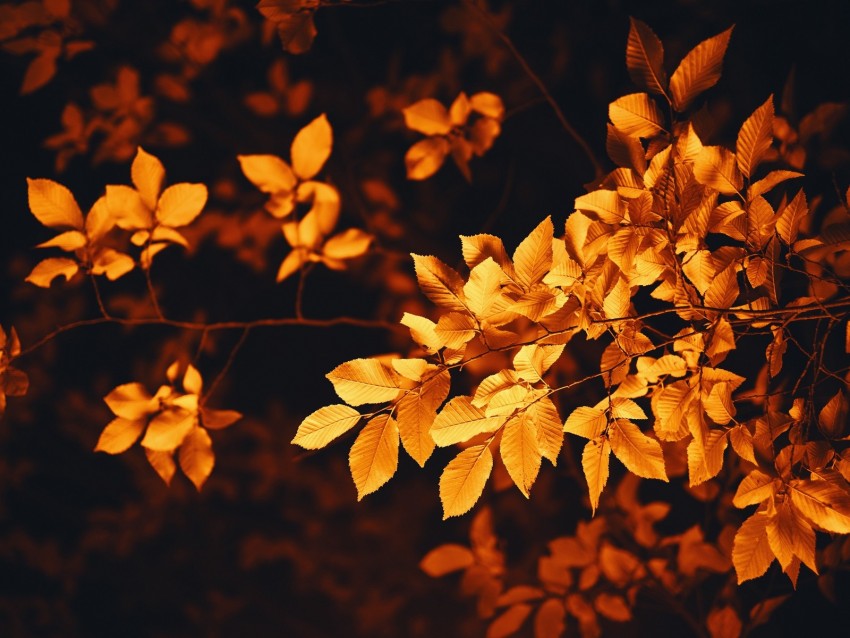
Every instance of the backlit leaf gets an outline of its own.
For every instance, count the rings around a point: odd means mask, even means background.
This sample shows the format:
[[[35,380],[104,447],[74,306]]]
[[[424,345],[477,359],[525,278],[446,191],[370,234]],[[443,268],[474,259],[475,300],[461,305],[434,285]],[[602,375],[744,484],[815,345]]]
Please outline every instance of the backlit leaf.
[[[161,194],[156,212],[156,218],[161,224],[171,227],[180,227],[190,224],[201,212],[207,202],[207,188],[202,184],[179,183],[169,187]]]
[[[196,426],[197,415],[191,411],[178,408],[171,408],[163,411],[152,418],[141,442],[142,446],[152,450],[161,451],[171,451],[179,447],[184,440]]]
[[[464,295],[463,291],[464,283],[459,274],[436,257],[430,256],[424,256],[412,254],[418,282],[423,293],[433,302],[439,306],[462,312],[467,310],[463,301]]]
[[[677,111],[682,112],[687,108],[696,96],[715,85],[720,78],[723,59],[726,51],[733,27],[700,43],[685,56],[671,76],[669,85],[674,107]]]
[[[523,623],[533,610],[531,605],[524,603],[514,604],[491,623],[486,633],[486,638],[505,638],[519,630]]]
[[[178,458],[181,469],[199,491],[211,473],[215,462],[215,458],[212,448],[212,443],[208,433],[204,428],[196,427],[185,437],[178,451]]]
[[[361,431],[350,450],[349,461],[350,470],[358,492],[358,500],[380,488],[396,473],[398,462],[399,434],[395,421],[391,416],[383,414],[371,419]]]
[[[144,420],[133,420],[117,417],[110,422],[103,430],[93,451],[101,451],[111,454],[118,454],[127,450],[139,439],[146,424]]]
[[[608,421],[603,410],[596,408],[582,406],[575,409],[567,419],[564,425],[564,432],[570,433],[590,439],[595,439],[603,432],[607,425]]]
[[[617,129],[629,136],[646,138],[651,137],[663,130],[663,116],[659,108],[647,93],[636,93],[620,97],[609,105],[609,118]]]
[[[663,65],[664,53],[662,43],[653,31],[646,24],[639,20],[631,17],[626,53],[626,62],[629,73],[633,81],[642,88],[658,94],[666,96],[667,78]]]
[[[782,239],[787,245],[792,245],[797,239],[801,222],[809,212],[808,206],[804,192],[801,189],[792,200],[782,211],[779,215],[776,224],[776,231]]]
[[[145,448],[147,460],[164,482],[169,485],[176,471],[176,464],[174,460],[172,452],[164,451],[158,451],[147,448]]]
[[[762,158],[769,148],[773,139],[773,121],[774,115],[773,98],[772,94],[743,124],[738,136],[736,146],[736,156],[739,168],[746,177],[751,177]]]
[[[563,442],[563,427],[557,409],[551,399],[545,397],[533,403],[525,413],[531,418],[538,433],[538,440],[542,456],[550,461],[553,465],[557,465],[558,458]]]
[[[717,430],[711,430],[703,443],[694,438],[689,444],[687,449],[688,463],[689,485],[694,486],[704,483],[717,475],[723,467],[724,454],[727,444],[725,432]]]
[[[609,436],[611,448],[615,456],[633,473],[644,478],[653,478],[668,481],[662,450],[658,441],[645,435],[636,425],[626,420],[619,419],[613,422],[609,430]]]
[[[292,443],[307,449],[318,449],[324,447],[333,440],[353,428],[359,421],[361,417],[360,413],[346,405],[337,404],[321,408],[311,414],[300,424]]]
[[[443,135],[448,134],[452,126],[449,114],[444,105],[432,98],[425,98],[403,109],[405,123],[407,127],[427,135]]]
[[[760,503],[772,496],[774,492],[774,478],[757,469],[749,472],[740,483],[733,499],[733,503],[736,507],[741,508]]]
[[[770,548],[767,532],[768,517],[766,513],[758,511],[744,521],[735,536],[733,547],[732,558],[739,585],[748,580],[757,578],[765,573],[773,561],[774,556]]]
[[[72,193],[65,186],[48,179],[33,179],[27,178],[29,207],[33,215],[44,225],[51,228],[73,228],[79,230],[83,230],[83,218],[82,213]]]
[[[103,399],[115,415],[130,420],[138,420],[156,412],[159,408],[159,401],[151,396],[143,385],[139,383],[128,383],[115,388]]]
[[[397,404],[398,427],[405,449],[419,465],[423,466],[433,451],[435,444],[430,431],[436,418],[438,409],[448,394],[451,380],[448,370],[444,370],[432,376],[419,387],[418,391],[410,391]]]
[[[513,261],[518,282],[526,289],[541,281],[551,267],[552,263],[552,244],[554,229],[552,224],[551,217],[547,216],[518,246],[513,256]]]
[[[814,524],[827,531],[844,534],[850,533],[850,493],[835,483],[825,480],[807,480],[799,479],[789,482],[789,493],[792,505]]]
[[[601,436],[589,441],[584,448],[582,458],[582,465],[589,491],[591,506],[594,513],[598,506],[600,496],[607,482],[609,474],[609,462],[611,447],[607,437]]]
[[[462,515],[471,509],[480,497],[492,470],[493,464],[493,458],[488,445],[476,445],[464,450],[453,459],[445,468],[440,479],[440,497],[443,505],[444,519],[454,516]]]
[[[279,157],[272,155],[238,155],[238,159],[243,172],[248,179],[263,192],[271,194],[290,191],[295,187],[297,180],[289,165]]]
[[[436,173],[442,165],[451,149],[449,141],[442,137],[422,139],[409,148],[405,155],[405,163],[408,179],[415,180],[424,180]]]
[[[37,286],[45,288],[49,288],[53,280],[57,277],[62,277],[66,280],[70,280],[78,271],[79,267],[76,261],[65,258],[47,258],[35,266],[25,280]]]
[[[483,410],[473,405],[470,396],[459,396],[450,400],[443,408],[434,421],[430,431],[433,438],[437,445],[443,447],[466,441],[481,433],[492,432],[498,429],[505,421],[505,417],[487,417]]]
[[[694,178],[702,184],[709,186],[724,194],[731,195],[738,194],[743,186],[743,179],[736,162],[735,154],[722,146],[706,146],[695,160],[693,170]]]
[[[305,180],[313,178],[321,169],[330,155],[333,141],[332,129],[325,114],[322,114],[299,131],[292,142],[291,149],[292,168],[294,172],[300,179]]]
[[[527,412],[523,412],[508,421],[503,431],[500,447],[501,456],[507,470],[514,482],[526,498],[530,498],[530,490],[537,477],[541,464],[542,455],[538,443],[538,434],[535,422],[527,416]]]
[[[165,175],[165,170],[160,160],[145,151],[142,147],[138,147],[136,155],[131,166],[131,179],[143,202],[149,209],[155,210]]]
[[[355,359],[339,365],[326,376],[332,383],[337,394],[350,405],[356,406],[371,403],[380,403],[394,400],[399,392],[399,384],[393,372],[388,369],[376,359]]]

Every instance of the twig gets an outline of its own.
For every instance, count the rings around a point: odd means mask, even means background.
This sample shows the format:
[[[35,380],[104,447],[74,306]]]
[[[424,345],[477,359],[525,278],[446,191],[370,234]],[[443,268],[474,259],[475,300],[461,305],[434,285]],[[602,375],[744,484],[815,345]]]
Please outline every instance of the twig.
[[[564,130],[569,134],[580,147],[593,166],[595,174],[595,178],[599,179],[604,175],[605,171],[588,143],[569,122],[561,109],[538,75],[531,68],[526,60],[507,35],[503,33],[493,21],[489,13],[474,0],[465,0],[465,4],[477,13],[498,38],[508,49],[523,69],[526,74],[537,87],[551,107]]]
[[[245,327],[236,343],[231,350],[224,365],[210,385],[208,389],[200,401],[200,405],[203,406],[214,392],[217,387],[226,375],[235,360],[239,350],[245,342],[251,330],[251,327]]]

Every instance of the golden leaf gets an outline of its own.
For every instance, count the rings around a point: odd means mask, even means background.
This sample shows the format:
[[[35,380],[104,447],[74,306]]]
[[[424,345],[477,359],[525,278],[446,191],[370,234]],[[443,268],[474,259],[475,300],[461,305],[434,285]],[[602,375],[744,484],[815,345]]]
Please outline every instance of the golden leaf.
[[[637,19],[630,17],[630,28],[627,42],[626,57],[626,62],[629,73],[633,81],[640,87],[655,93],[666,96],[667,78],[663,65],[664,53],[662,43],[649,26]]]
[[[505,309],[507,312],[519,314],[533,321],[537,321],[557,310],[560,302],[562,306],[566,299],[563,295],[548,288],[541,288],[528,291],[511,303]],[[492,316],[489,321],[494,321]]]
[[[451,149],[449,141],[442,137],[435,137],[421,140],[409,148],[405,155],[405,163],[408,179],[415,180],[424,180],[436,173],[442,165]]]
[[[197,425],[197,414],[191,411],[179,408],[169,408],[154,416],[150,421],[141,443],[142,446],[155,451],[172,451],[179,447],[184,440]]]
[[[611,447],[607,437],[601,436],[588,441],[584,448],[582,456],[582,466],[588,486],[591,506],[594,514],[598,506],[600,496],[607,482],[609,474],[609,462]]]
[[[532,420],[538,433],[538,441],[542,456],[550,461],[553,465],[557,465],[557,461],[563,442],[563,427],[557,409],[551,399],[545,397],[529,405],[526,413]]]
[[[710,308],[725,309],[731,307],[740,292],[737,281],[737,266],[734,262],[718,272],[715,276],[705,294],[705,305]]]
[[[110,215],[114,219],[117,226],[125,230],[148,229],[153,226],[152,210],[145,206],[138,191],[127,186],[121,185],[106,185],[106,200]]]
[[[471,509],[480,497],[492,470],[493,464],[493,457],[487,444],[469,447],[456,456],[445,468],[440,479],[440,497],[443,505],[444,519],[454,516],[462,515]]]
[[[595,439],[604,431],[607,426],[608,422],[605,412],[601,409],[582,406],[575,409],[566,420],[563,431],[590,439]]]
[[[444,342],[436,333],[436,324],[427,318],[405,312],[399,323],[406,326],[410,329],[412,339],[430,353],[434,353],[446,345]]]
[[[48,179],[33,179],[27,178],[29,207],[33,215],[44,225],[51,228],[73,228],[79,230],[83,230],[83,218],[82,213],[72,193],[65,186]]]
[[[423,383],[417,391],[409,391],[397,404],[398,427],[404,447],[413,459],[422,467],[430,456],[434,449],[435,443],[430,432],[432,426],[436,418],[438,409],[448,394],[451,380],[449,370],[443,370],[432,376]]]
[[[333,138],[332,130],[325,113],[316,118],[298,132],[292,142],[291,149],[292,168],[294,172],[300,179],[305,180],[311,179],[319,172],[331,153]]]
[[[656,419],[654,427],[658,436],[663,440],[679,440],[688,434],[688,413],[695,397],[692,390],[685,381],[678,381],[664,387],[652,397],[652,406]]]
[[[184,439],[178,451],[178,458],[181,469],[199,491],[211,473],[215,462],[215,458],[212,448],[212,442],[208,433],[204,428],[195,427]]]
[[[437,416],[429,432],[438,446],[444,447],[469,440],[478,434],[495,431],[504,423],[505,419],[501,417],[487,417],[484,412],[473,404],[469,396],[458,396],[451,399]]]
[[[502,99],[498,95],[488,92],[478,92],[469,97],[469,102],[470,106],[473,110],[486,117],[499,121],[503,119],[505,110]]]
[[[649,95],[645,93],[636,93],[620,97],[609,105],[609,118],[617,129],[628,136],[648,138],[664,130],[663,124],[664,120],[661,111]]]
[[[731,385],[727,382],[720,382],[713,385],[707,397],[703,398],[702,406],[708,416],[716,423],[720,425],[726,425],[736,415],[736,409],[731,398]]]
[[[56,247],[68,252],[72,252],[86,245],[87,239],[85,234],[76,230],[70,230],[62,233],[51,239],[36,246],[38,248],[45,248]]]
[[[436,257],[412,254],[417,278],[419,285],[426,297],[439,306],[461,312],[468,311],[464,302],[464,283],[459,274]]]
[[[815,561],[815,534],[808,522],[794,512],[789,502],[787,500],[776,506],[775,512],[768,517],[767,531],[768,539],[771,550],[779,561],[784,571],[788,570],[792,563],[795,556],[804,562],[817,573],[817,567]]]
[[[467,547],[456,544],[445,544],[435,548],[426,554],[420,562],[419,566],[425,573],[432,577],[440,577],[453,572],[469,567],[474,563],[475,559],[473,552]]]
[[[607,319],[620,319],[628,316],[631,303],[631,292],[628,283],[620,276],[615,284],[604,298],[603,307],[604,312]]]
[[[391,364],[394,370],[404,378],[417,382],[421,381],[423,376],[426,372],[436,368],[424,359],[420,358],[411,358],[407,359],[392,359]]]
[[[696,96],[715,85],[720,78],[722,64],[731,34],[733,26],[725,31],[700,43],[685,56],[671,76],[669,86],[672,97],[674,108],[680,112],[684,111]]]
[[[325,257],[337,260],[344,260],[356,258],[366,253],[374,238],[372,235],[360,229],[354,228],[350,228],[328,239],[322,247],[322,252]]]
[[[156,451],[145,447],[146,456],[148,461],[165,483],[169,485],[176,471],[176,464],[173,457],[173,453],[169,451]]]
[[[767,533],[768,515],[762,511],[758,511],[743,522],[734,539],[732,557],[739,585],[747,580],[759,577],[765,573],[773,561],[774,556],[771,550]]]
[[[455,312],[450,312],[440,317],[435,329],[436,334],[448,348],[456,349],[461,347],[476,336],[476,327],[475,322],[468,314]]]
[[[656,478],[668,482],[662,450],[658,441],[645,435],[636,425],[627,420],[619,419],[612,422],[609,432],[610,445],[615,456],[633,473],[644,478]]]
[[[171,227],[180,227],[190,224],[200,213],[207,201],[207,189],[205,185],[201,184],[180,183],[168,187],[161,195],[156,211],[156,218],[161,224]]]
[[[73,260],[65,258],[48,258],[39,262],[25,279],[34,285],[45,288],[49,288],[53,280],[57,277],[62,277],[66,280],[70,280],[79,270],[78,264]]]
[[[550,216],[547,216],[519,245],[513,255],[513,261],[518,283],[527,290],[533,285],[541,281],[552,266],[552,243],[554,230]]]
[[[509,419],[503,431],[500,447],[500,454],[507,470],[516,485],[526,498],[530,498],[530,490],[537,477],[540,469],[542,456],[538,441],[538,432],[535,421],[530,418],[525,411]]]
[[[151,396],[143,385],[139,383],[128,383],[115,388],[103,399],[115,415],[130,420],[139,420],[159,410],[159,401]]]
[[[617,191],[603,190],[596,190],[575,199],[575,209],[582,211],[589,211],[595,213],[602,222],[610,224],[618,224],[625,221],[625,218],[627,209]],[[567,237],[570,238],[570,230],[568,226],[567,230]],[[568,224],[572,218],[574,215],[568,218]]]
[[[332,382],[337,394],[347,403],[354,406],[372,403],[379,403],[391,401],[398,396],[400,386],[394,372],[389,369],[376,359],[365,359],[361,358],[342,363],[325,376]]]
[[[691,487],[701,484],[717,475],[723,467],[724,454],[727,444],[725,432],[718,430],[711,430],[703,443],[694,438],[687,447],[689,482]]]
[[[773,94],[743,123],[738,136],[736,146],[736,155],[739,168],[746,177],[750,178],[764,155],[770,147],[773,140],[773,121],[774,117]]]
[[[307,449],[316,449],[323,448],[335,439],[351,429],[358,423],[361,417],[360,413],[346,405],[337,404],[321,408],[311,414],[299,425],[296,435],[291,442]]]
[[[611,415],[613,418],[628,419],[647,419],[648,417],[640,406],[632,400],[625,398],[616,397],[611,400]]]
[[[103,430],[93,451],[101,451],[111,454],[118,454],[124,452],[136,442],[141,435],[146,423],[144,420],[133,420],[117,417],[110,422]]]
[[[155,210],[165,175],[165,170],[160,160],[154,156],[146,152],[142,147],[138,147],[135,157],[131,166],[131,179],[145,206],[151,210]]]
[[[493,258],[488,256],[472,268],[468,280],[463,288],[465,299],[470,310],[477,316],[482,317],[486,316],[488,311],[497,299],[501,291],[501,283],[506,275],[500,266]]]
[[[225,429],[237,421],[243,418],[242,414],[233,410],[219,410],[202,407],[200,410],[201,421],[204,428],[215,430]]]
[[[847,427],[847,420],[849,408],[847,399],[845,397],[843,391],[839,390],[824,406],[818,414],[818,424],[821,432],[830,439],[838,439],[843,436]]]
[[[426,135],[447,135],[453,126],[448,112],[442,103],[432,98],[425,98],[403,109],[405,123],[408,128],[422,133]]]
[[[645,155],[645,151],[641,142],[638,138],[627,135],[610,123],[607,126],[606,151],[613,162],[618,166],[635,170],[641,175],[643,175],[647,167]]]
[[[776,230],[784,242],[788,245],[793,244],[797,239],[800,225],[803,219],[809,212],[808,206],[804,192],[801,189],[788,205],[784,207],[776,222]]]
[[[758,196],[766,193],[773,189],[778,184],[790,179],[798,178],[804,176],[803,174],[795,171],[779,170],[769,172],[763,179],[751,184],[748,189],[748,199],[752,199]]]
[[[358,435],[350,451],[349,458],[350,471],[358,492],[358,500],[380,488],[395,474],[398,464],[399,432],[394,419],[390,415],[381,414],[371,419]]]
[[[743,459],[755,465],[757,464],[753,442],[753,437],[749,430],[744,425],[740,425],[731,429],[729,435],[729,439],[735,452]]]
[[[749,472],[738,486],[736,493],[733,499],[733,503],[736,507],[741,508],[760,503],[769,498],[775,493],[774,478],[759,470],[756,469]]]
[[[462,252],[464,260],[471,271],[478,265],[488,258],[492,258],[509,277],[513,271],[513,266],[500,238],[489,234],[480,234],[472,236],[460,236],[462,244]]]
[[[280,158],[274,155],[237,155],[241,168],[245,176],[249,180],[263,192],[273,194],[282,192],[287,193],[293,190],[297,183],[297,178],[288,164]]]
[[[799,479],[791,481],[788,485],[792,505],[811,522],[823,529],[830,532],[845,534],[850,533],[850,494],[837,484],[827,480],[808,480]]]
[[[730,606],[726,606],[719,608],[715,608],[710,611],[706,620],[706,624],[711,638],[739,638],[741,634],[742,624],[740,619],[734,609]]]
[[[738,168],[735,154],[722,146],[705,146],[694,162],[693,172],[694,178],[702,184],[715,189],[721,193],[729,195],[738,195],[743,186],[743,178]]]

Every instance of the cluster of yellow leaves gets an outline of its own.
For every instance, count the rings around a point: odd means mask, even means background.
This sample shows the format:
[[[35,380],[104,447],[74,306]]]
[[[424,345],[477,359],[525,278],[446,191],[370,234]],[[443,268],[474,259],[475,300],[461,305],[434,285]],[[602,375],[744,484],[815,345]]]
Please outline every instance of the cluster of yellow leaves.
[[[487,638],[501,638],[517,633],[531,617],[535,638],[557,638],[565,633],[569,616],[576,623],[582,638],[598,638],[602,633],[601,619],[622,624],[632,620],[632,610],[643,589],[649,596],[661,586],[674,596],[680,594],[696,574],[725,573],[730,570],[732,527],[726,528],[716,544],[706,542],[700,529],[696,526],[677,536],[661,537],[653,525],[667,516],[672,506],[663,502],[641,504],[637,497],[638,478],[631,474],[621,482],[617,490],[615,507],[609,512],[616,515],[578,523],[575,535],[558,537],[548,543],[549,553],[538,560],[537,585],[521,584],[505,589],[502,553],[493,554],[489,547],[497,547],[494,536],[482,534],[481,516],[490,514],[486,506],[477,514],[471,525],[470,547],[456,544],[441,545],[427,554],[419,565],[429,576],[436,577],[462,570],[461,588],[464,593],[478,595],[478,614],[483,618],[495,617],[488,627]],[[728,606],[713,610],[706,621],[712,636],[738,635],[715,632],[711,625],[721,621],[742,627],[737,613]],[[476,589],[469,586],[472,581],[487,584]]]
[[[7,396],[22,396],[26,394],[29,382],[27,375],[23,372],[11,366],[11,362],[22,353],[19,338],[13,326],[8,335],[0,325],[0,417],[2,417],[5,411]]]
[[[35,58],[30,62],[25,73],[20,90],[22,96],[35,91],[48,83],[55,75],[59,58],[70,60],[79,53],[90,50],[95,46],[93,41],[74,38],[80,31],[79,21],[72,15],[72,0],[42,0],[40,1],[27,1],[17,4],[7,3],[0,6],[0,48],[9,53],[16,55],[28,55],[35,54]]]
[[[119,185],[106,185],[106,193],[97,200],[84,218],[80,208],[73,195],[65,186],[48,179],[28,179],[28,196],[31,213],[46,227],[63,231],[52,239],[40,244],[39,248],[59,248],[74,257],[50,257],[37,264],[26,280],[40,287],[49,287],[54,278],[61,276],[68,280],[81,270],[86,274],[103,275],[113,281],[134,269],[136,263],[133,258],[109,245],[112,238],[109,233],[116,227],[133,232],[129,241],[142,248],[140,259],[143,268],[149,268],[154,255],[171,243],[188,246],[186,240],[176,229],[192,222],[204,207],[207,197],[206,187],[201,184],[181,183],[162,189],[166,171],[160,161],[140,147],[132,164],[131,176],[134,187]]]
[[[460,238],[467,277],[433,256],[412,255],[419,287],[442,312],[437,321],[406,313],[402,320],[419,348],[415,358],[356,359],[343,364],[327,375],[346,404],[319,409],[303,421],[293,442],[311,449],[323,447],[367,418],[349,457],[360,497],[383,485],[397,471],[399,439],[421,466],[436,446],[462,446],[441,474],[440,493],[445,517],[463,514],[476,504],[498,460],[526,498],[545,458],[556,464],[565,432],[588,439],[581,458],[594,511],[608,479],[611,452],[637,477],[668,480],[670,455],[682,460],[693,493],[709,493],[730,446],[751,482],[761,475],[774,477],[756,500],[736,499],[741,506],[769,501],[738,531],[725,531],[727,553],[709,550],[698,527],[679,538],[679,571],[729,570],[731,556],[741,581],[762,574],[775,555],[794,581],[800,561],[815,569],[813,528],[847,534],[849,454],[808,436],[807,411],[798,405],[784,413],[780,402],[761,399],[782,370],[789,339],[789,309],[816,310],[840,289],[822,277],[811,277],[808,295],[790,301],[780,288],[783,261],[799,256],[842,277],[840,256],[850,245],[850,222],[838,212],[813,236],[806,195],[781,196],[773,189],[803,175],[781,167],[759,175],[764,159],[778,157],[773,151],[775,120],[771,96],[742,124],[734,150],[704,144],[686,115],[700,94],[717,83],[732,28],[703,42],[688,53],[669,77],[663,67],[663,44],[645,24],[632,19],[627,48],[627,67],[644,92],[625,96],[610,104],[607,148],[618,167],[577,200],[559,238],[546,217],[509,256],[499,238],[484,234]],[[567,387],[550,387],[546,375],[573,336],[580,333],[588,340],[606,339],[597,374],[606,396],[595,404],[575,406],[562,424],[553,396]],[[434,173],[457,139],[475,100],[461,96],[450,109],[426,99],[404,110],[408,126],[431,136],[422,142],[431,150],[408,154],[408,169],[421,178]],[[722,365],[738,344],[742,327],[771,336],[754,392],[740,392],[747,379]],[[491,352],[511,353],[513,365],[481,379],[471,395],[448,398],[449,372]],[[841,392],[822,411],[818,426],[828,440],[844,437],[847,398]],[[662,310],[642,316],[631,301],[642,287]],[[719,628],[741,623],[733,609],[717,608],[710,621]],[[738,421],[738,402],[765,406],[764,416]],[[670,334],[651,323],[654,316],[668,316],[682,327]],[[365,416],[349,406],[388,404]],[[413,396],[420,403],[415,419],[403,407]],[[458,565],[469,567],[470,555],[453,553]],[[510,616],[518,627],[530,610]]]
[[[178,463],[185,474],[199,490],[210,475],[215,459],[208,430],[224,429],[241,418],[241,413],[229,410],[216,410],[205,407],[202,399],[203,381],[197,369],[190,364],[186,368],[178,385],[181,369],[179,362],[174,362],[167,370],[168,385],[162,385],[152,396],[141,383],[129,383],[116,387],[103,399],[116,417],[104,428],[94,449],[115,455],[124,452],[140,439],[149,462],[166,484],[170,484]]]
[[[282,220],[283,235],[292,249],[278,268],[277,281],[282,281],[309,263],[320,262],[335,270],[344,270],[346,261],[363,255],[368,249],[373,237],[362,230],[353,228],[329,237],[337,223],[340,211],[340,199],[338,191],[330,184],[313,179],[323,167],[331,153],[333,138],[331,127],[324,113],[299,131],[291,145],[291,165],[276,155],[238,155],[244,175],[262,191],[270,195],[266,208],[271,215]],[[299,220],[296,208],[300,205],[310,206],[309,211]]]
[[[493,93],[480,92],[468,97],[462,91],[447,110],[438,100],[430,98],[423,99],[403,109],[405,124],[409,129],[425,134],[427,138],[416,143],[406,152],[405,159],[407,178],[415,180],[423,180],[433,175],[442,165],[446,157],[450,154],[461,172],[467,180],[472,181],[468,163],[473,156],[481,156],[490,149],[501,131],[501,123],[504,117],[504,108],[501,98]]]

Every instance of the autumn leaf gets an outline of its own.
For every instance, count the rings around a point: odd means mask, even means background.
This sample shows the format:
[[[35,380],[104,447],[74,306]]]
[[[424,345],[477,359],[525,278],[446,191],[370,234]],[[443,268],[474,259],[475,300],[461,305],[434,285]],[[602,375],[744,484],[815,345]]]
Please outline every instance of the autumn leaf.
[[[478,434],[496,431],[505,421],[504,417],[488,417],[483,410],[476,407],[468,396],[459,396],[451,399],[443,408],[434,420],[430,433],[437,445],[443,447],[470,440]]]
[[[722,64],[733,28],[731,27],[725,31],[700,43],[685,56],[670,78],[670,89],[674,108],[680,112],[685,111],[696,96],[715,85],[720,78]]]
[[[432,550],[426,554],[420,562],[420,568],[427,574],[432,577],[440,577],[452,572],[467,568],[473,564],[475,559],[473,552],[467,547],[455,544],[444,544]]]
[[[769,518],[766,513],[758,511],[744,521],[735,536],[732,557],[739,585],[747,580],[757,578],[766,572],[774,558],[767,535],[767,526]]]
[[[750,178],[764,155],[770,147],[773,139],[773,96],[771,95],[744,123],[740,130],[736,145],[736,156],[739,168],[746,178]]]
[[[101,434],[93,451],[101,451],[111,454],[119,454],[130,448],[140,437],[146,425],[145,420],[134,420],[118,417],[110,422],[104,429]]]
[[[212,442],[207,431],[201,427],[195,427],[184,439],[178,451],[179,464],[183,472],[191,481],[199,492],[214,468],[215,458],[212,448]]]
[[[616,128],[620,131],[629,136],[646,138],[651,137],[664,130],[663,121],[663,115],[658,107],[647,93],[637,93],[624,96],[616,100],[609,105],[609,117]]]
[[[600,436],[587,442],[584,448],[582,456],[582,466],[588,486],[592,511],[594,515],[598,506],[600,496],[607,482],[609,474],[609,461],[611,450],[611,446],[606,436]]]
[[[425,98],[403,109],[405,124],[409,129],[417,131],[427,135],[443,135],[448,134],[452,126],[452,122],[446,109],[439,101],[431,98]]]
[[[630,27],[627,44],[626,55],[627,68],[632,79],[637,85],[650,91],[666,97],[667,78],[663,65],[664,52],[662,43],[651,29],[640,20],[630,17]]]
[[[538,433],[535,422],[528,416],[527,412],[523,412],[508,420],[503,431],[500,447],[501,456],[507,470],[516,485],[526,498],[530,498],[530,490],[540,470],[542,455],[538,442]]]
[[[339,365],[325,376],[332,382],[337,393],[347,404],[356,406],[371,403],[380,403],[394,400],[399,393],[399,385],[394,373],[383,365],[376,359],[356,359]]]
[[[405,163],[408,179],[415,180],[424,180],[436,173],[442,165],[451,148],[447,139],[441,138],[427,138],[416,143],[405,153]]]
[[[332,441],[351,429],[358,423],[361,417],[360,413],[348,406],[339,404],[324,407],[312,413],[300,424],[292,443],[308,449],[317,449],[325,447]]]
[[[73,195],[65,186],[48,179],[33,179],[27,178],[29,207],[33,215],[44,225],[51,228],[73,228],[79,230],[83,230],[83,218],[82,213]]]
[[[469,447],[456,456],[445,468],[440,479],[440,497],[443,505],[444,519],[454,516],[462,515],[471,509],[480,497],[492,470],[493,464],[493,458],[488,444]]]
[[[358,492],[358,500],[380,488],[395,474],[398,463],[399,431],[395,421],[390,415],[378,415],[370,420],[360,432],[351,449],[349,456],[349,467]]]
[[[609,437],[611,448],[615,456],[633,473],[644,478],[653,478],[668,481],[663,454],[659,442],[643,434],[636,425],[627,420],[619,419],[612,422],[609,433]]]
[[[321,169],[327,160],[331,152],[333,139],[332,130],[325,114],[322,114],[299,131],[292,142],[291,149],[292,167],[295,174],[302,180],[312,179]]]

